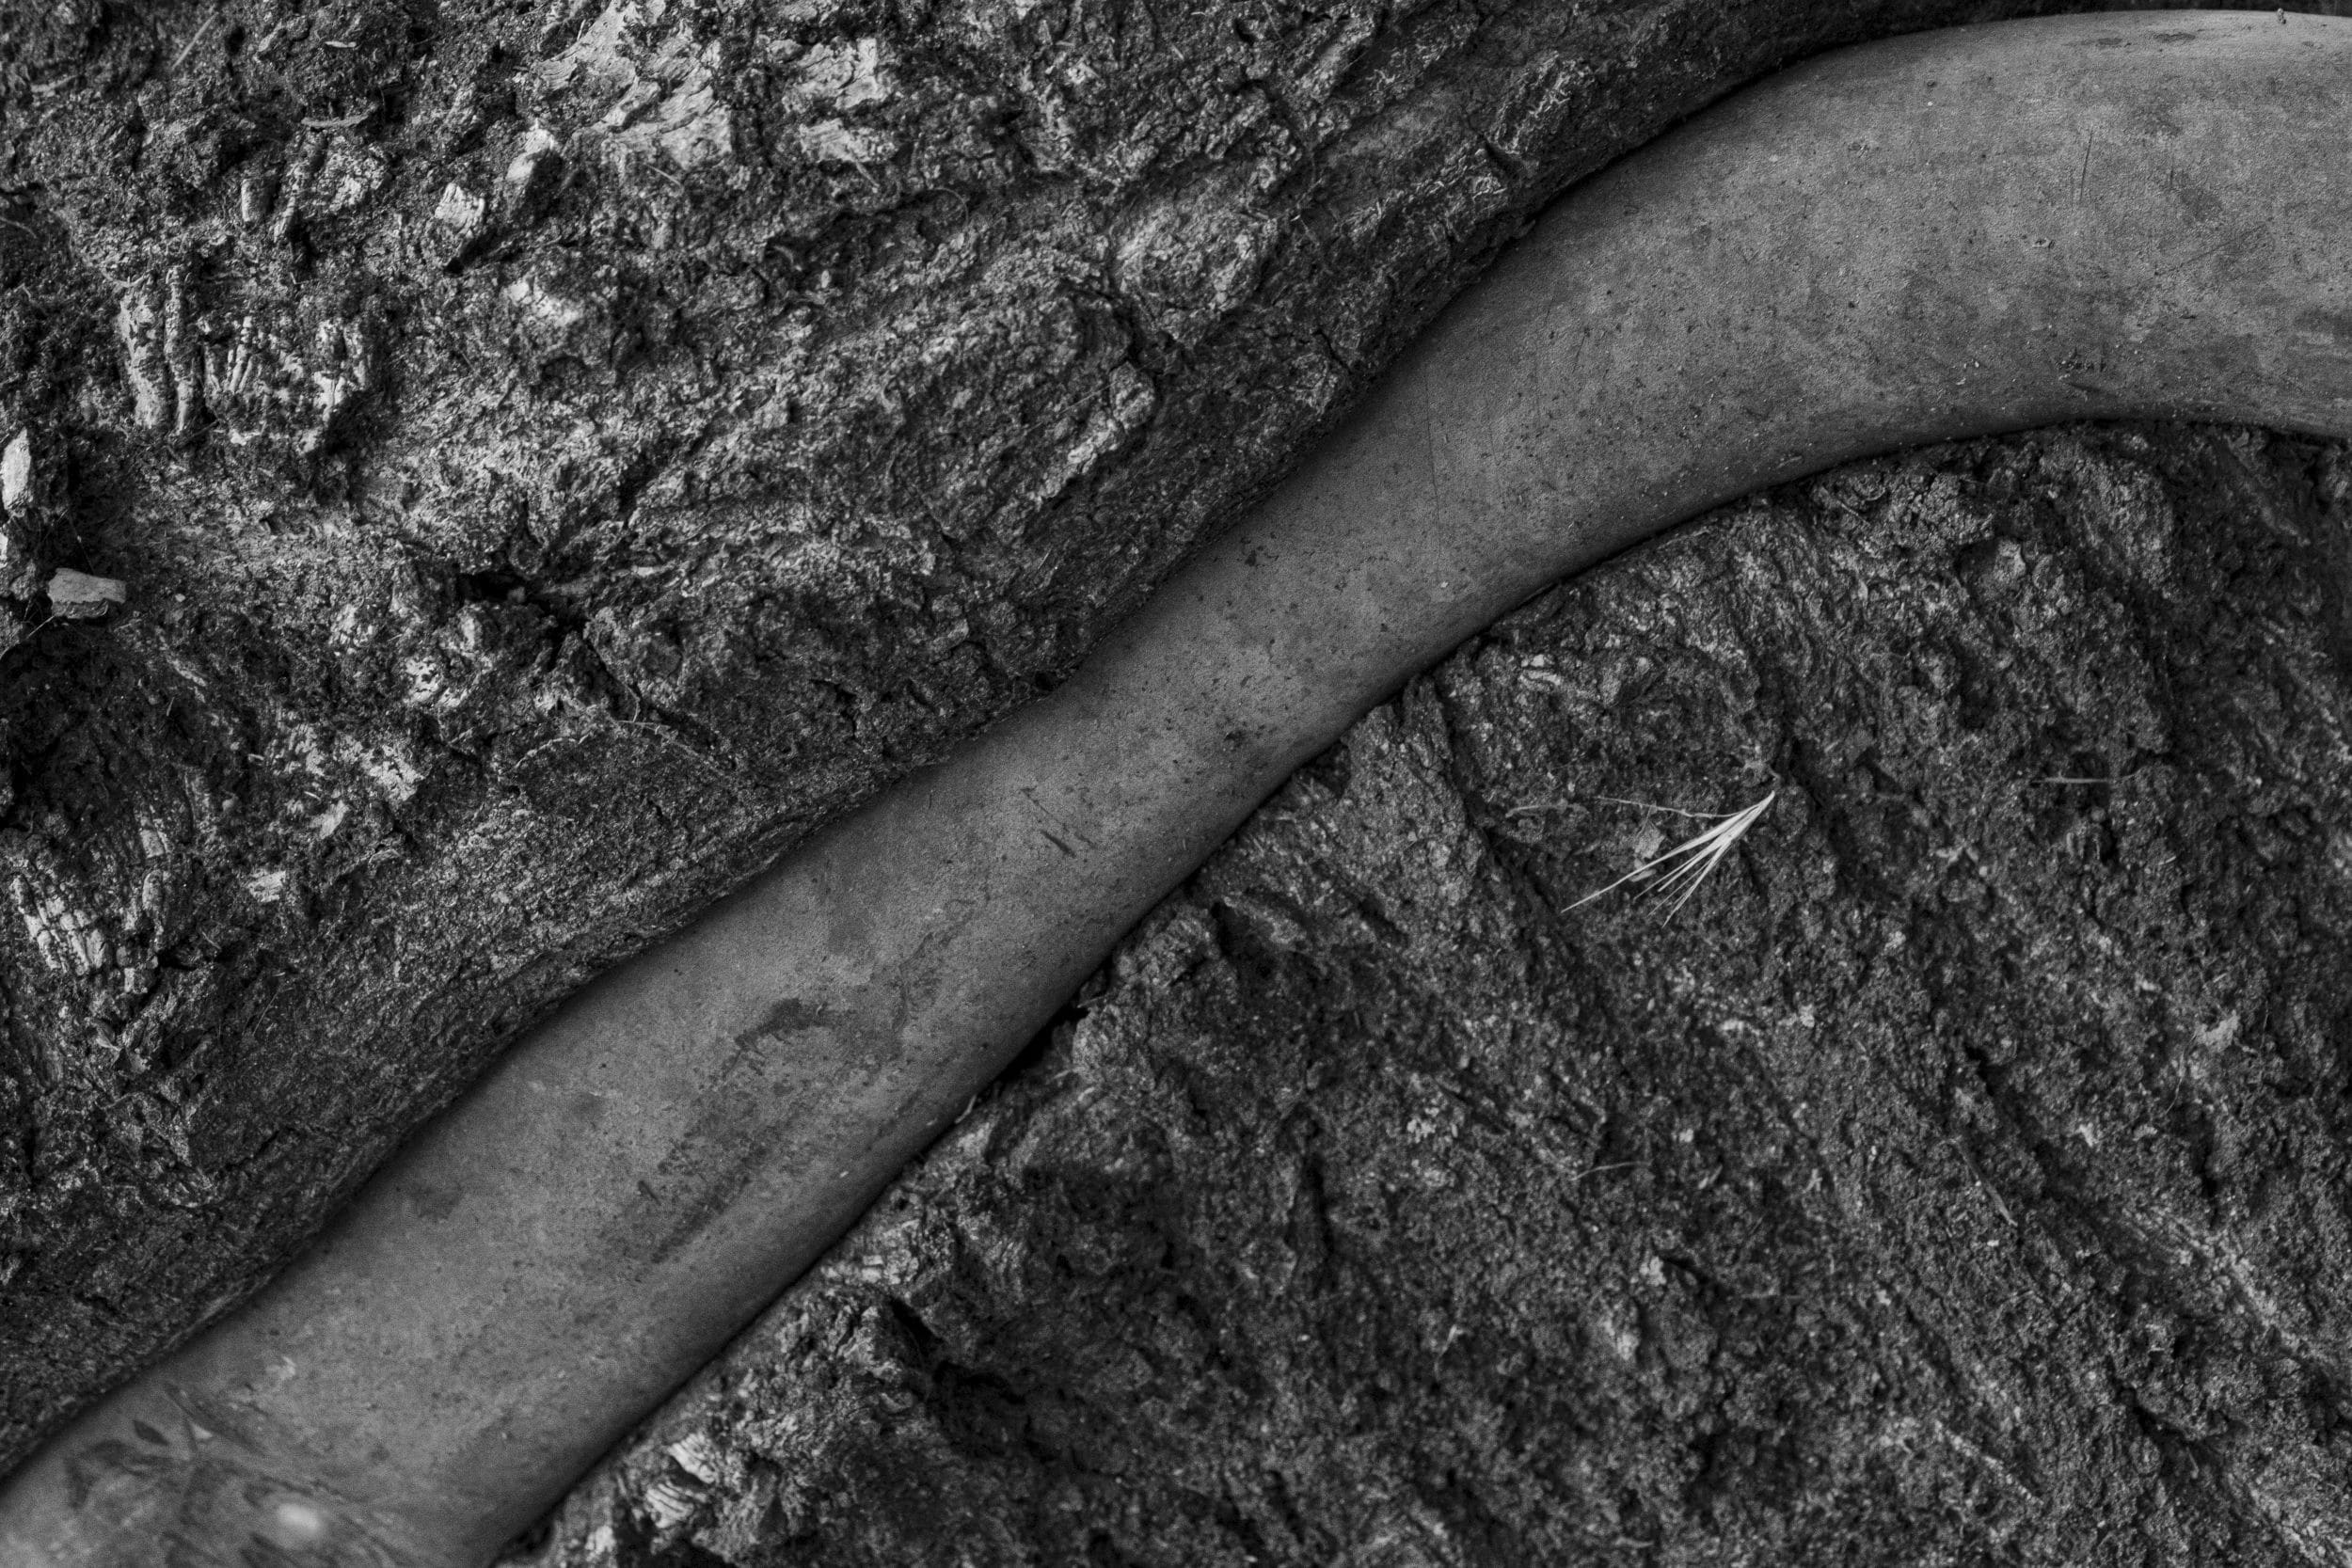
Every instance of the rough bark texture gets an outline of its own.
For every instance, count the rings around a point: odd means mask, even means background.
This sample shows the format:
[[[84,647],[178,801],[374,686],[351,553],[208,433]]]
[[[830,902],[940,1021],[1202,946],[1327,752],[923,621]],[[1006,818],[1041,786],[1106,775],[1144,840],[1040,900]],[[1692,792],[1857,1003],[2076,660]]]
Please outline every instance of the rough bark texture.
[[[1941,1563],[2331,1564],[2352,1549],[2352,464],[2342,450],[2246,431],[2079,427],[1866,464],[1741,506],[1547,595],[1413,685],[1297,777],[1131,939],[1047,1043],[918,1165],[827,1261],[569,1502],[526,1560],[548,1564]],[[1698,825],[1645,805],[1732,812],[1778,788],[1775,802],[1686,907],[1602,886]]]
[[[2041,0],[1726,0],[1159,7],[1121,0],[887,0],[199,3],[0,3],[0,878],[16,916],[0,932],[0,1465],[74,1404],[249,1290],[396,1141],[577,980],[672,927],[799,837],[1056,677],[1193,543],[1247,499],[1530,212],[1566,182],[1772,64],[1850,38],[2051,6]]]

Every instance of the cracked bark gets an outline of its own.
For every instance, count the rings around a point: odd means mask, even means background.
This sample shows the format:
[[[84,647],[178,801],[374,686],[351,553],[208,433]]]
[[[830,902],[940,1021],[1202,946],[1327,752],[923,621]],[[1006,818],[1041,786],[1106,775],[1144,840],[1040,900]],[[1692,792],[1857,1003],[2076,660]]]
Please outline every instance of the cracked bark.
[[[0,869],[21,920],[0,928],[0,1465],[65,1412],[250,1289],[381,1155],[577,979],[660,934],[808,831],[1057,676],[1193,542],[1245,502],[1517,224],[1565,182],[1780,59],[1853,37],[2056,6],[1936,3],[1215,8],[1179,19],[1127,6],[322,6],[103,7],[85,1],[11,16],[0,36],[0,438],[9,442],[0,599]]]

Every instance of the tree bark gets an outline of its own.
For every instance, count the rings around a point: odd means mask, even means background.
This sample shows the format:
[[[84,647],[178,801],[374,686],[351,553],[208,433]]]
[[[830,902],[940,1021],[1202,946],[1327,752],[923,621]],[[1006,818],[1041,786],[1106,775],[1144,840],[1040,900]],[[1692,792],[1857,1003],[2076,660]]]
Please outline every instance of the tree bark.
[[[87,1398],[248,1292],[382,1156],[578,980],[659,936],[805,834],[1057,677],[1190,546],[1255,495],[1505,237],[1565,184],[1745,79],[1800,53],[1905,28],[2064,7],[1927,0],[1321,8],[780,4],[105,6],[72,0],[0,15],[0,405],[1,875],[21,919],[0,929],[0,1466]]]

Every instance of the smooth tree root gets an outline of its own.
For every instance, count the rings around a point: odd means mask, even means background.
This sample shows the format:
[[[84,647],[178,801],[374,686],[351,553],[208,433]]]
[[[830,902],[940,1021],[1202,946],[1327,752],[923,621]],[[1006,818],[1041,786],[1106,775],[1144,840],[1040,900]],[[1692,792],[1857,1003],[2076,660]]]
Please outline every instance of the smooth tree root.
[[[1554,580],[1739,494],[1899,445],[2094,417],[2219,419],[2352,436],[2352,24],[2257,13],[2163,13],[1963,28],[1838,53],[1746,91],[1577,190],[1451,309],[1365,404],[1251,515],[1196,560],[1061,688],[813,839],[675,939],[588,986],[378,1175],[314,1248],[249,1305],[86,1414],[0,1492],[0,1562],[78,1565],[274,1562],[479,1565],[803,1270],[1051,1016],[1124,932],[1291,772],[1410,675]]]

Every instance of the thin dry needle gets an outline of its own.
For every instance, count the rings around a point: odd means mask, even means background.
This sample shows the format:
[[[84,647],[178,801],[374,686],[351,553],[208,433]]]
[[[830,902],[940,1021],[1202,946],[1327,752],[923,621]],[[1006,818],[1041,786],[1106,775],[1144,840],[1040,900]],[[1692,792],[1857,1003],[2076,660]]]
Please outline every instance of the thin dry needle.
[[[1578,900],[1570,908],[1581,908],[1628,881],[1658,877],[1655,887],[1647,891],[1670,890],[1679,885],[1682,890],[1670,913],[1677,911],[1778,796],[1777,788],[1740,812],[1725,815],[1691,838],[1646,860],[1617,879]]]

